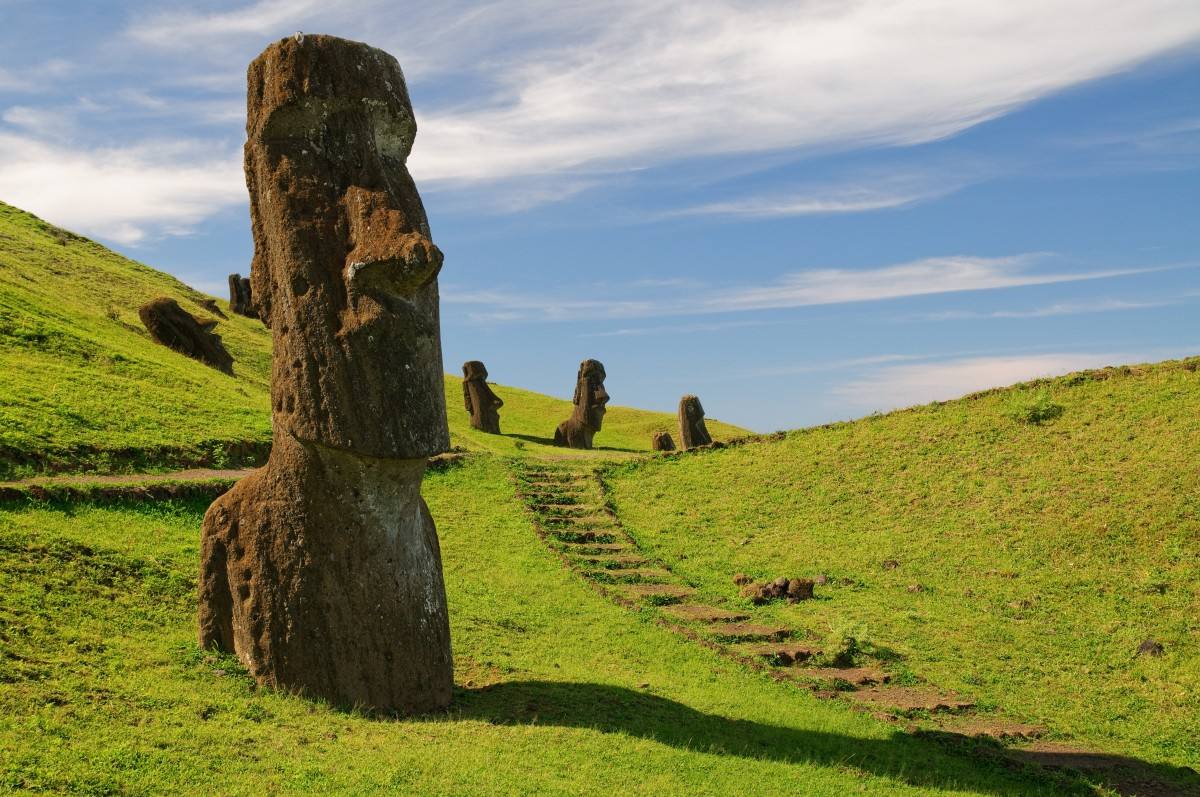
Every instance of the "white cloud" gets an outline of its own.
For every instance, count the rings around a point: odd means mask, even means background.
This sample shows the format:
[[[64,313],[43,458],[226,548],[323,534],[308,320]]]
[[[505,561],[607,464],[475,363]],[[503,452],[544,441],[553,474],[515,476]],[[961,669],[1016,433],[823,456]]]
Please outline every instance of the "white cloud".
[[[888,366],[834,388],[833,394],[856,408],[887,410],[922,404],[937,400],[948,400],[981,390],[1009,385],[1037,378],[1061,375],[1074,371],[1129,362],[1140,362],[1157,358],[1154,354],[1122,352],[1091,353],[1081,352],[1062,352],[1026,355],[973,357],[940,362]]]
[[[126,147],[79,150],[47,143],[24,136],[0,132],[0,197],[55,224],[130,246],[152,235],[184,234],[214,211],[246,201],[239,156],[228,149],[190,141],[142,143]]]
[[[1114,269],[1079,272],[1035,272],[1032,267],[1048,256],[1034,253],[1005,257],[989,258],[960,256],[931,258],[872,269],[817,269],[790,273],[766,284],[718,286],[694,290],[678,289],[663,297],[655,297],[619,295],[582,300],[554,296],[511,293],[497,290],[464,291],[448,286],[441,297],[446,304],[488,305],[487,311],[468,314],[474,321],[551,321],[691,315],[777,309],[880,300],[956,292],[1000,289],[1117,277],[1144,273],[1149,269]]]
[[[699,0],[692,3],[644,2],[575,8],[564,15],[580,17],[583,33],[487,66],[497,88],[486,101],[418,112],[424,138],[413,153],[414,175],[427,180],[491,180],[531,174],[638,167],[682,157],[865,145],[903,145],[939,139],[1065,87],[1108,74],[1195,39],[1200,33],[1200,8],[1188,0],[1166,0],[1133,4],[1114,2],[953,2],[925,0],[879,3],[740,4]]]
[[[474,182],[574,173],[596,176],[696,156],[919,143],[945,137],[1060,89],[1118,71],[1200,37],[1200,7],[1192,0],[1059,0],[1050,4],[1039,0],[903,0],[851,3],[779,0],[748,5],[730,0],[621,0],[600,4],[565,4],[553,0],[495,3],[442,2],[418,7],[374,0],[261,0],[219,13],[170,12],[135,21],[127,32],[139,44],[189,53],[225,67],[232,51],[247,59],[265,38],[316,28],[369,41],[397,55],[411,80],[452,76],[471,88],[451,106],[416,108],[421,131],[411,160],[419,181]],[[889,194],[783,204],[772,212],[831,212],[917,200]]]
[[[1178,302],[1165,300],[1151,301],[1133,301],[1113,299],[1098,299],[1089,301],[1062,302],[1026,310],[1016,310],[974,311],[952,310],[935,313],[922,314],[914,317],[923,320],[967,320],[990,319],[1019,319],[1038,318],[1128,310],[1147,309],[1169,306]]]

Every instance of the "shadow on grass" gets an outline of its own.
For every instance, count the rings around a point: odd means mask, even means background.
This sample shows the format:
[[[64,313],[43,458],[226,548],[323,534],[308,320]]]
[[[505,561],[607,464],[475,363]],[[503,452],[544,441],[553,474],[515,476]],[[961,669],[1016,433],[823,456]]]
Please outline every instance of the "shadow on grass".
[[[544,437],[532,435],[515,433],[505,433],[501,436],[518,439],[524,441],[553,447],[555,444],[553,437]],[[595,445],[591,450],[596,451],[607,451],[627,453],[647,453],[638,449],[599,445]]]
[[[719,755],[836,767],[849,767],[917,787],[950,790],[972,790],[982,794],[1007,795],[1056,794],[1093,794],[1082,783],[1055,776],[1018,771],[1019,764],[1001,762],[998,747],[963,737],[935,740],[898,732],[885,739],[864,738],[764,724],[704,713],[672,700],[639,691],[608,685],[573,682],[520,681],[499,684],[480,689],[457,691],[452,714],[458,718],[479,720],[498,725],[533,724],[585,728],[639,737],[675,747]],[[977,746],[992,755],[968,755]]]

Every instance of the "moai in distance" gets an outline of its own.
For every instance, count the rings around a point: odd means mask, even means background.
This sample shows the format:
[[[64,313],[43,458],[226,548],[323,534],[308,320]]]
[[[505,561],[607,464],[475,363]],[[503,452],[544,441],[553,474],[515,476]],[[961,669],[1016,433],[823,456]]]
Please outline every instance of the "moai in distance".
[[[675,451],[675,444],[669,433],[664,431],[654,432],[652,439],[652,450],[657,451]]]
[[[252,292],[250,279],[241,277],[240,273],[229,274],[228,278],[230,293],[230,309],[234,313],[253,318],[257,317],[252,304]]]
[[[555,445],[581,449],[591,449],[594,434],[600,430],[609,398],[604,386],[606,375],[603,365],[598,360],[588,359],[582,362],[579,368],[573,400],[574,408],[571,417],[557,427],[554,438]]]
[[[448,705],[453,681],[450,636],[438,538],[420,489],[427,458],[449,448],[442,370],[437,279],[443,256],[432,242],[425,211],[405,163],[417,131],[401,68],[392,56],[366,45],[329,36],[298,34],[269,46],[249,67],[246,172],[255,249],[251,273],[255,306],[273,335],[272,384],[273,445],[268,462],[211,505],[203,522],[199,594],[199,641],[203,647],[233,652],[258,682],[384,712],[421,713]]]
[[[682,397],[679,404],[678,414],[680,430],[680,445],[682,449],[686,450],[712,443],[712,439],[707,430],[704,421],[704,411],[698,397],[689,394]]]
[[[499,415],[498,411],[504,402],[491,390],[486,381],[488,373],[482,361],[469,361],[463,364],[463,392],[465,408],[470,415],[470,423],[473,428],[493,434],[500,434]]]

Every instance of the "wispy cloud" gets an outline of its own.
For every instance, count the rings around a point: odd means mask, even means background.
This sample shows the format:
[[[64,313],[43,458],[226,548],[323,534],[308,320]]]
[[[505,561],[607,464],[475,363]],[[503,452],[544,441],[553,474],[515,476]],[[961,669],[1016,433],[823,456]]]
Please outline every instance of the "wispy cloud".
[[[127,147],[76,150],[26,136],[0,132],[0,197],[59,225],[132,246],[153,235],[186,234],[193,226],[216,211],[245,201],[240,159],[230,148],[192,141],[145,142]]]
[[[829,183],[801,183],[783,194],[777,191],[760,195],[741,196],[730,200],[702,204],[665,212],[664,217],[704,215],[759,218],[857,213],[902,208],[944,197],[985,176],[981,173],[969,176],[951,168],[945,168],[940,172],[931,171],[926,172],[896,171],[852,175],[842,181]]]
[[[691,324],[660,325],[643,327],[625,327],[609,330],[586,333],[582,333],[579,337],[589,338],[610,337],[637,337],[651,335],[693,334],[719,332],[730,329],[765,326],[769,322],[761,321],[738,321],[734,322],[699,323]]]
[[[1114,299],[1098,299],[1089,301],[1062,302],[1025,310],[1005,310],[983,311],[951,310],[934,313],[919,314],[911,317],[920,320],[938,321],[945,320],[1014,319],[1039,318],[1107,312],[1158,308],[1178,304],[1178,300],[1134,301]]]
[[[665,296],[617,295],[581,300],[534,294],[521,294],[495,290],[475,291],[446,290],[442,298],[447,304],[488,305],[488,310],[469,314],[475,321],[552,321],[712,314],[885,300],[933,294],[1001,289],[1109,278],[1143,273],[1152,269],[1136,268],[1083,271],[1036,271],[1034,266],[1049,258],[1046,254],[1032,253],[1007,257],[989,258],[963,256],[931,258],[872,269],[816,269],[790,273],[765,284],[715,286],[697,290],[677,290]]]

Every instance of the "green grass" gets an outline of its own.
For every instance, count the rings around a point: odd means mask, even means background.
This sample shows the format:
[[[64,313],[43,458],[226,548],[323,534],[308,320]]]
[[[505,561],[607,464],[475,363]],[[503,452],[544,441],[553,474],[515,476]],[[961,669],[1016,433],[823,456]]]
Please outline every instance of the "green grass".
[[[830,575],[838,583],[818,589],[819,601],[755,609],[758,618],[784,621],[834,645],[848,636],[862,641],[895,669],[965,693],[1016,718],[1048,725],[1056,735],[1108,751],[1175,765],[1200,766],[1200,373],[1195,360],[1085,373],[833,426],[789,433],[785,439],[673,459],[612,466],[607,479],[622,520],[642,545],[703,591],[738,603],[731,577],[740,570],[757,577]],[[1134,657],[1140,643],[1150,636],[1165,645],[1163,658]]]
[[[217,302],[227,316],[215,328],[236,362],[230,376],[152,342],[136,315],[138,307],[155,296],[171,296],[195,316],[215,317],[199,303],[208,297],[170,276],[123,257],[94,242],[59,229],[13,207],[0,203],[0,368],[6,376],[0,383],[0,480],[51,471],[138,472],[198,465],[229,468],[262,460],[270,437],[269,383],[271,335],[261,323],[229,313],[226,300]],[[557,456],[587,456],[544,447],[558,423],[570,414],[569,402],[514,388],[497,388],[506,402],[501,421],[508,437],[497,438],[469,430],[458,378],[446,376],[451,437],[456,445],[511,454],[539,453]],[[596,443],[615,452],[648,450],[653,430],[675,428],[673,416],[614,406]],[[714,435],[725,438],[745,433],[735,427],[713,422]],[[569,388],[575,363],[563,363],[564,389]]]
[[[196,531],[206,503],[7,505],[0,519],[0,788],[96,794],[229,794],[367,792],[442,794],[951,794],[1017,795],[1070,792],[1069,786],[1022,775],[886,725],[739,667],[649,621],[649,617],[609,604],[563,567],[532,532],[500,459],[485,456],[428,477],[425,491],[442,540],[458,681],[452,712],[416,721],[373,718],[254,686],[232,661],[203,654],[195,646]]]

